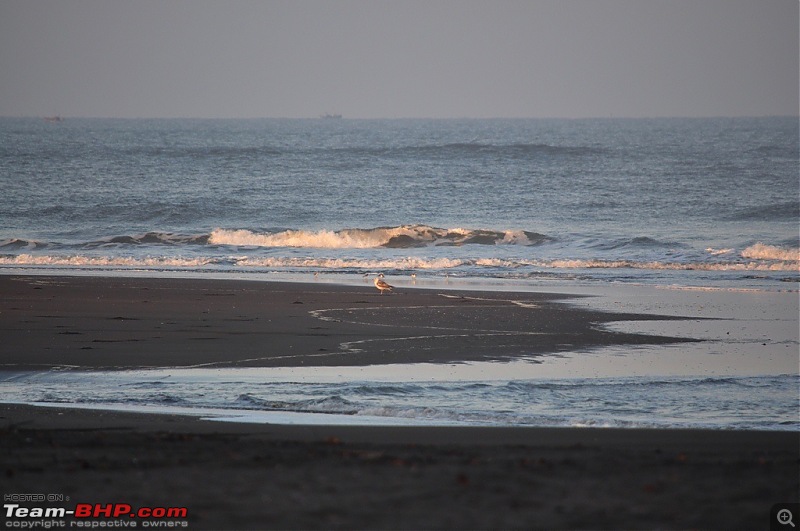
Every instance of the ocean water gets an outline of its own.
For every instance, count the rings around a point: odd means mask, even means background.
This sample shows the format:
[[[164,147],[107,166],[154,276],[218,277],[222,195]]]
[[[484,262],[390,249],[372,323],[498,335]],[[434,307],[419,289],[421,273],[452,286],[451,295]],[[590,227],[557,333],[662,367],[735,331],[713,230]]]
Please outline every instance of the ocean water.
[[[212,271],[241,274],[336,275],[381,272],[394,275],[568,281],[637,282],[781,289],[798,283],[800,258],[798,171],[798,122],[797,118],[604,120],[128,120],[72,119],[61,122],[0,118],[0,269],[27,267],[87,270]]]
[[[752,313],[736,318],[744,331],[732,339],[719,330],[692,330],[708,342],[694,348],[686,369],[626,373],[624,369],[651,354],[636,349],[599,355],[622,370],[601,373],[557,371],[542,380],[539,369],[560,364],[557,359],[504,368],[467,366],[390,368],[390,374],[343,372],[335,379],[312,372],[293,375],[250,370],[233,375],[199,371],[96,373],[5,373],[0,388],[6,400],[100,405],[237,411],[318,415],[374,422],[480,423],[494,425],[639,425],[798,430],[797,295],[800,278],[800,148],[797,117],[764,118],[541,120],[148,120],[70,119],[53,124],[36,118],[0,118],[0,275],[22,272],[102,275],[191,276],[356,283],[380,272],[398,286],[483,289],[603,291],[599,304],[623,287],[636,287],[678,302],[649,310],[683,315],[697,306],[691,297],[747,297],[719,304],[729,309],[754,304]],[[567,365],[597,353],[573,353]],[[80,394],[90,381],[95,394]],[[194,391],[206,384],[204,398]],[[768,321],[756,311],[773,313]]]

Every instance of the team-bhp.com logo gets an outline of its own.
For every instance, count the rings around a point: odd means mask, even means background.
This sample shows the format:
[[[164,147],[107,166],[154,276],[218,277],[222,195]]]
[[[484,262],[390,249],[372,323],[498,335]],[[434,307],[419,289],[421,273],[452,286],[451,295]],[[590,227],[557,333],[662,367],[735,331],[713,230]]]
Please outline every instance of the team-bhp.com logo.
[[[106,504],[77,503],[73,510],[62,507],[28,507],[15,503],[4,503],[4,510],[7,528],[34,529],[43,529],[73,527],[98,528],[150,527],[165,528],[188,527],[188,509],[184,507],[146,507],[134,508],[129,504],[122,503]],[[72,521],[66,522],[67,517]]]

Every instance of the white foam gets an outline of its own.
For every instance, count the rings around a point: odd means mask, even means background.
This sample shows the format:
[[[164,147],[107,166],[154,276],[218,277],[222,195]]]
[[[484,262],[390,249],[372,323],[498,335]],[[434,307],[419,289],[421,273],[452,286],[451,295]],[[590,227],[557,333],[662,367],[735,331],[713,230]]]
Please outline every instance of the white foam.
[[[528,261],[523,265],[529,265],[547,268],[570,269],[619,269],[623,268],[649,270],[691,271],[693,270],[706,271],[800,271],[800,265],[795,262],[772,262],[768,263],[760,262],[716,262],[712,263],[700,262],[672,262],[650,261],[620,260],[576,259],[557,259],[559,260]]]
[[[546,269],[620,269],[692,271],[800,271],[800,264],[798,260],[752,258],[748,261],[694,262],[675,262],[589,259],[523,259],[431,257],[365,258],[296,257],[218,256],[190,257],[151,256],[141,257],[78,255],[37,255],[25,253],[14,256],[0,256],[0,265],[19,266],[57,266],[111,268],[115,267],[134,268],[177,268],[184,269],[222,265],[246,268],[312,268],[332,270],[447,270],[462,267],[495,268],[515,269],[527,267]],[[782,256],[774,251],[767,251],[770,256]]]
[[[741,256],[748,259],[773,260],[800,262],[800,249],[787,249],[758,242],[742,251]]]
[[[255,258],[243,258],[237,261],[237,265],[250,267],[301,268],[348,269],[381,270],[431,270],[455,268],[471,262],[460,259],[436,258],[431,259],[412,257],[408,257],[396,259],[359,259],[337,258],[313,258],[273,257]]]
[[[55,255],[41,255],[22,254],[14,256],[0,256],[0,265],[66,266],[81,267],[166,267],[193,268],[205,266],[215,262],[211,257],[194,258],[172,257],[123,257],[117,256]]]
[[[246,230],[234,230],[216,229],[210,234],[209,244],[223,245],[269,247],[351,248],[369,248],[378,247],[387,242],[389,238],[384,230],[377,229],[370,231],[356,230],[332,231],[324,230],[313,232],[298,230],[289,230],[273,234],[261,234]]]
[[[316,231],[296,230],[289,230],[273,233],[259,233],[243,229],[238,230],[216,229],[210,235],[208,242],[213,245],[230,245],[234,246],[356,249],[375,248],[385,246],[408,247],[436,245],[441,244],[458,245],[474,243],[473,238],[480,239],[480,243],[488,243],[512,245],[533,245],[525,230],[494,230],[457,228],[448,229],[432,227],[424,225],[405,225],[395,227],[382,227],[367,229],[320,230]]]

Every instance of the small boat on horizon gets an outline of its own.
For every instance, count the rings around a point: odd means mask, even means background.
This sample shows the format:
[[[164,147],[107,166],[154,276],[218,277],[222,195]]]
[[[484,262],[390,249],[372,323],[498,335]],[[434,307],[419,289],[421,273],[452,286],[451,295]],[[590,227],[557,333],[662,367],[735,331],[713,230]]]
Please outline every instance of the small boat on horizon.
[[[49,123],[58,123],[64,121],[64,120],[65,119],[60,116],[56,115],[57,116],[53,116],[43,117],[44,120]]]
[[[329,114],[327,113],[319,116],[322,119],[342,119],[342,115],[340,114]]]

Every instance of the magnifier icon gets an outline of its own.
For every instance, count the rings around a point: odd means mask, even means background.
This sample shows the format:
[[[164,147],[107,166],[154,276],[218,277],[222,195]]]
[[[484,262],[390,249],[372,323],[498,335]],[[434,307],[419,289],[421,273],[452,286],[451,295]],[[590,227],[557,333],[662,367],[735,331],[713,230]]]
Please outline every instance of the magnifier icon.
[[[777,514],[777,521],[782,525],[790,524],[794,529],[796,527],[792,520],[792,512],[788,509],[781,509]]]

